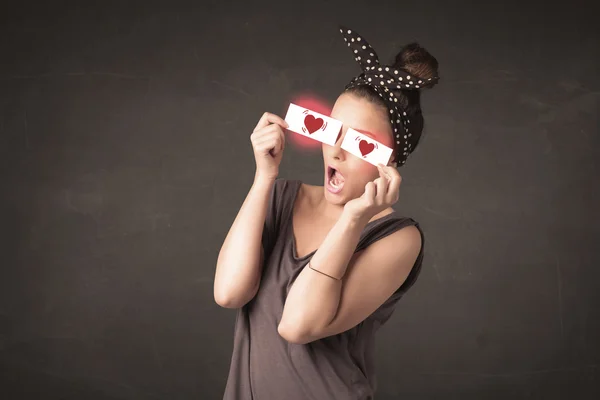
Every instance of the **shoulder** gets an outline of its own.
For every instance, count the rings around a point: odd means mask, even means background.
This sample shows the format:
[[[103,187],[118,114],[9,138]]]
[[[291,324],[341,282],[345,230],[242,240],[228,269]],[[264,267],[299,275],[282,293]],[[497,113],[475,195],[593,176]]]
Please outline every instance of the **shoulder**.
[[[397,230],[391,235],[395,238],[394,241],[401,241],[405,243],[408,243],[410,247],[417,250],[417,254],[421,251],[424,244],[424,234],[418,222],[412,218],[408,217],[399,217],[398,219],[401,227]]]
[[[381,285],[390,284],[388,296],[400,290],[404,292],[412,285],[419,271],[423,255],[423,236],[418,226],[410,218],[400,218],[389,221],[393,224],[398,224],[390,233],[384,234],[380,239],[375,241],[353,256],[353,262],[365,270],[373,270],[373,275],[369,277]],[[378,267],[373,269],[373,265]]]
[[[296,199],[300,196],[300,188],[303,182],[297,180],[282,178],[277,178],[272,185],[270,196],[270,203],[272,208],[277,209],[279,213],[285,214],[287,210],[295,208]]]
[[[368,234],[368,239],[361,251],[363,257],[368,259],[376,264],[384,264],[389,266],[390,268],[399,267],[401,274],[411,270],[413,266],[418,265],[422,256],[424,244],[424,236],[418,223],[412,218],[400,216],[397,212],[386,214],[379,223],[375,223]]]
[[[274,200],[279,203],[284,195],[290,195],[291,189],[296,183],[296,181],[283,178],[277,178],[274,182],[271,190],[271,194]]]
[[[300,181],[295,179],[277,178],[274,182],[274,183],[273,187],[275,191],[288,191],[291,189],[296,189],[302,186],[306,185]]]
[[[395,258],[400,257],[404,257],[408,254],[415,257],[420,253],[423,243],[422,233],[418,226],[409,222],[404,222],[403,226],[399,228],[384,238],[372,244],[370,247],[377,248],[377,251],[385,257]]]

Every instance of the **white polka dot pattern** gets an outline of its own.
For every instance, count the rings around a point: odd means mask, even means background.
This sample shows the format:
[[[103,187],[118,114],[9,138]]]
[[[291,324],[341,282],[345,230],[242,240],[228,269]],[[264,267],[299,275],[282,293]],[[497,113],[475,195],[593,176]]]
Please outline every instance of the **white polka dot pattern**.
[[[348,89],[362,85],[368,85],[376,91],[385,103],[389,111],[391,125],[395,133],[402,129],[407,135],[396,134],[395,151],[391,160],[398,166],[405,164],[412,145],[407,139],[413,135],[409,131],[409,122],[405,111],[401,109],[393,92],[403,90],[418,90],[432,86],[439,81],[438,77],[424,79],[413,76],[401,69],[395,69],[388,66],[381,65],[376,52],[363,37],[356,32],[343,26],[339,26],[340,31],[360,66],[363,71],[360,75],[352,79],[344,88]]]

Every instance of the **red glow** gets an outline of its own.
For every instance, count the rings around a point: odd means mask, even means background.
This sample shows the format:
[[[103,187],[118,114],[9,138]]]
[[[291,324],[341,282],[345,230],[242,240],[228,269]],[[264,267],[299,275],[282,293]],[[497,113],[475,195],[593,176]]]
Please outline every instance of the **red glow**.
[[[330,117],[333,107],[326,101],[317,95],[310,93],[304,93],[293,97],[290,102],[299,106],[324,115]],[[286,130],[286,141],[290,142],[301,151],[312,152],[321,150],[322,143],[318,141],[292,131]],[[394,148],[394,142],[393,138],[389,133],[383,132],[371,132],[359,129],[353,127],[353,129],[372,138],[382,144],[390,148]],[[287,104],[285,110],[287,111]]]
[[[292,98],[290,102],[302,107],[329,117],[333,108],[325,100],[314,94],[301,94]],[[298,148],[302,150],[310,151],[321,150],[322,143],[318,141],[294,132],[286,130],[287,138]]]

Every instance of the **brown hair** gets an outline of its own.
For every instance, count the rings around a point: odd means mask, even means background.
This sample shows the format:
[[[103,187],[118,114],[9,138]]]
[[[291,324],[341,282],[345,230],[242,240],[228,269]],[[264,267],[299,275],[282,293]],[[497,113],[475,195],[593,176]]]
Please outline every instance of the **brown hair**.
[[[396,56],[394,62],[391,67],[407,71],[409,74],[425,80],[431,78],[438,77],[438,61],[424,48],[417,43],[413,42],[403,47]],[[400,105],[405,111],[410,122],[409,129],[412,134],[410,140],[412,153],[418,145],[423,129],[424,123],[420,101],[420,90],[400,90],[393,92],[397,98]],[[343,93],[350,93],[359,97],[364,98],[387,109],[386,105],[379,95],[369,85],[360,85],[348,89]]]

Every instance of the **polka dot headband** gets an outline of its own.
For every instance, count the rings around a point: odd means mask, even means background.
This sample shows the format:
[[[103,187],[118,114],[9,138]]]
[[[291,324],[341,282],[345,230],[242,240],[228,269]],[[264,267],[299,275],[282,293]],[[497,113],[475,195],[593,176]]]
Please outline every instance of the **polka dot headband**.
[[[354,78],[344,88],[349,89],[356,86],[367,85],[374,89],[385,103],[389,111],[390,120],[395,138],[395,151],[391,160],[396,166],[405,164],[408,156],[412,150],[411,138],[412,134],[409,130],[410,121],[406,113],[398,103],[398,99],[394,93],[398,94],[400,90],[418,90],[422,88],[433,86],[438,81],[438,77],[423,79],[413,75],[402,69],[380,64],[377,54],[367,41],[356,32],[343,26],[338,26],[347,44],[355,55],[355,59],[363,70],[361,74]]]

